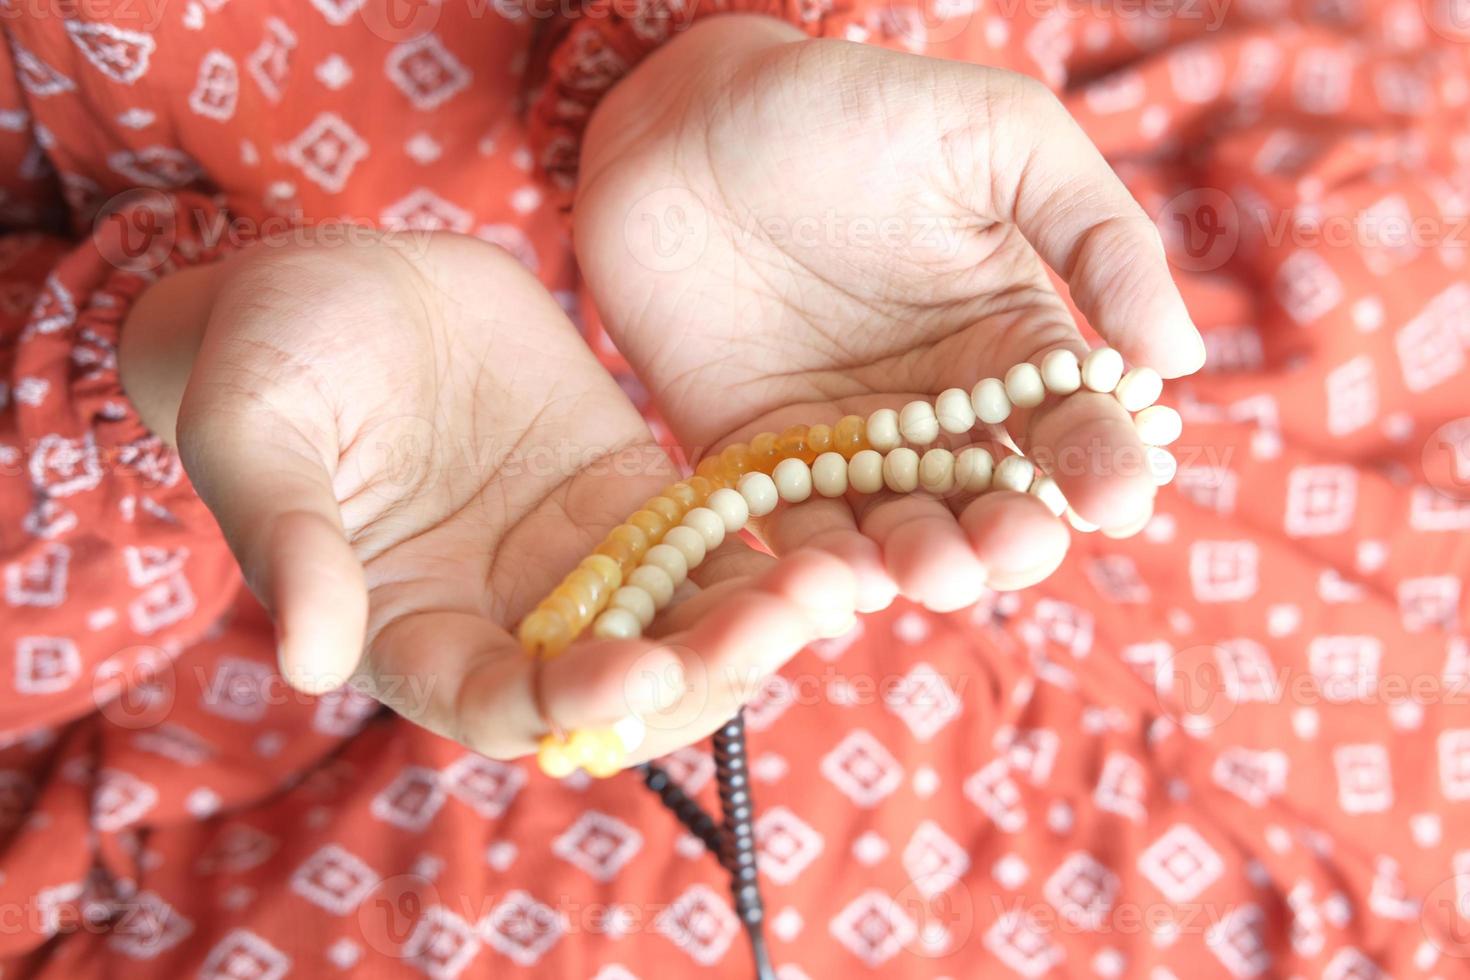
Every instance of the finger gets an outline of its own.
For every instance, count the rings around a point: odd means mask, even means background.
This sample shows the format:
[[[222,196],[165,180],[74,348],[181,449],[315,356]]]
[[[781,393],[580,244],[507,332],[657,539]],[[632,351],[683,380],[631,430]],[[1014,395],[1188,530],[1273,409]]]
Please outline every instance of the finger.
[[[636,758],[650,758],[703,738],[730,718],[735,711],[758,692],[766,679],[809,643],[850,630],[856,613],[857,583],[847,566],[836,558],[814,549],[796,551],[706,612],[690,629],[670,636],[664,646],[679,653],[689,684],[687,693],[658,715],[645,717],[649,737]]]
[[[816,548],[836,557],[847,565],[858,583],[857,609],[865,614],[889,607],[900,589],[884,564],[883,552],[876,542],[859,530],[852,506],[846,497],[814,497],[794,506],[782,506],[759,523],[760,534],[777,554],[785,554],[804,548]]]
[[[989,573],[946,502],[921,492],[900,495],[884,490],[866,499],[858,506],[858,526],[881,550],[885,570],[902,595],[934,611],[950,611],[975,603],[985,594]]]
[[[361,676],[376,698],[409,720],[484,755],[508,760],[531,753],[548,730],[537,703],[537,664],[503,629],[477,614],[457,612],[414,613],[388,624],[374,639]],[[684,690],[681,660],[668,650],[642,642],[600,641],[594,644],[576,644],[558,657],[539,664],[540,703],[547,717],[566,730],[610,726],[631,714],[653,713]]]
[[[294,427],[278,429],[221,409],[209,389],[189,389],[180,413],[179,449],[194,486],[215,517],[242,568],[247,584],[270,612],[276,624],[280,669],[291,686],[316,694],[342,685],[357,667],[363,648],[368,599],[362,567],[343,532],[338,504],[322,454]]]
[[[670,606],[662,610],[646,632],[649,637],[665,637],[689,628],[726,598],[743,588],[748,588],[756,577],[768,572],[779,563],[776,557],[756,547],[742,535],[731,535],[688,574],[689,578],[677,588]]]
[[[1150,510],[1157,490],[1146,463],[1145,450],[1131,417],[1113,395],[1081,390],[1063,399],[1047,399],[1027,420],[1024,441],[1028,453],[1055,480],[1072,508],[1085,519],[1106,528],[1133,523]]]
[[[1168,378],[1196,372],[1204,363],[1205,348],[1170,273],[1158,230],[1078,124],[1044,85],[1016,75],[1015,89],[1007,98],[1008,105],[991,115],[1006,132],[985,134],[990,151],[991,182],[999,199],[991,204],[1013,221],[1044,260],[1066,280],[1075,303],[1099,334],[1134,363],[1152,367]]]
[[[1010,591],[1034,585],[1048,577],[1064,559],[1071,540],[1069,531],[1040,501],[1030,495],[1006,490],[981,495],[962,509],[959,524],[976,556],[989,570],[988,586],[997,591]]]

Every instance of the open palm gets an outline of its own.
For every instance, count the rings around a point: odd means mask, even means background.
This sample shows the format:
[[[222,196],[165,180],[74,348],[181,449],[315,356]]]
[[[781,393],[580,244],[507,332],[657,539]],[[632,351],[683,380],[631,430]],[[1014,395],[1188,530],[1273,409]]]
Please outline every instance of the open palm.
[[[645,378],[680,438],[706,448],[795,423],[827,422],[962,387],[1063,346],[1082,353],[1087,345],[1046,269],[1055,268],[1094,327],[1129,359],[1173,377],[1198,369],[1204,351],[1168,273],[1156,231],[1073,121],[1041,85],[1009,72],[909,56],[842,42],[801,40],[779,22],[733,16],[698,25],[646,61],[600,105],[588,133],[575,218],[579,256],[612,335]],[[865,606],[878,606],[896,590],[940,609],[973,602],[984,587],[1015,588],[1045,577],[1062,558],[1069,538],[1063,525],[1033,498],[1003,493],[947,502],[921,496],[819,501],[782,513],[764,530],[778,551],[814,542],[843,553],[861,576]],[[1134,525],[1150,511],[1154,489],[1130,418],[1113,397],[1086,392],[1008,419],[1011,438],[1053,473],[1079,515],[1108,529]]]
[[[545,729],[533,698],[531,661],[510,635],[518,619],[588,553],[604,533],[677,475],[638,413],[593,357],[553,298],[506,253],[473,239],[442,233],[393,246],[255,252],[225,271],[178,416],[177,439],[186,468],[229,539],[250,583],[279,624],[281,668],[303,690],[327,690],[355,673],[386,703],[416,721],[490,756],[509,757],[532,751]],[[602,726],[688,701],[686,679],[698,662],[743,658],[745,641],[713,616],[677,644],[580,644],[545,666],[541,695],[548,714],[566,728]],[[819,634],[820,622],[786,596],[851,576],[835,561],[819,557],[769,572],[719,601],[748,611],[786,657]],[[639,758],[694,740],[733,711],[729,697],[702,690],[667,723],[653,727]]]

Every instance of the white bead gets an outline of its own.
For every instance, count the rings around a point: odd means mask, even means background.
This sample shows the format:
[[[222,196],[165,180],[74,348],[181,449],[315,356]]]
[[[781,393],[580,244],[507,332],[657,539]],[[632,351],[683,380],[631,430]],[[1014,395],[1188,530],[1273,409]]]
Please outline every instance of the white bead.
[[[717,514],[723,523],[727,533],[734,533],[743,528],[749,519],[749,508],[741,494],[735,490],[728,488],[720,488],[713,492],[706,501],[706,506]]]
[[[1146,446],[1146,453],[1147,465],[1151,476],[1156,486],[1164,486],[1172,481],[1177,471],[1177,459],[1166,449],[1155,446]]]
[[[848,460],[836,452],[825,452],[816,458],[811,466],[812,483],[817,493],[824,497],[830,498],[842,496],[846,491],[848,484]]]
[[[640,565],[629,576],[627,580],[629,586],[641,589],[651,597],[657,609],[661,609],[666,606],[672,597],[675,586],[668,574],[661,568],[654,565]]]
[[[594,636],[605,639],[628,639],[640,637],[642,630],[642,626],[637,616],[628,610],[617,608],[609,608],[598,616],[593,625],[592,631]]]
[[[1163,381],[1157,371],[1148,367],[1136,367],[1129,370],[1117,384],[1114,393],[1123,408],[1131,412],[1138,412],[1155,403],[1162,393]]]
[[[919,485],[927,492],[938,495],[949,494],[954,488],[955,457],[949,450],[935,447],[925,452],[920,460],[919,473]]]
[[[636,750],[643,742],[646,735],[646,723],[636,715],[629,714],[612,725],[612,730],[619,740],[624,752],[630,754]]]
[[[702,506],[690,510],[683,518],[682,524],[698,532],[704,540],[707,551],[712,551],[721,544],[727,532],[724,521],[719,514],[707,507]]]
[[[1080,363],[1075,353],[1067,349],[1058,349],[1050,352],[1043,358],[1040,370],[1042,380],[1047,390],[1058,395],[1066,395],[1075,392],[1081,385]]]
[[[848,465],[848,482],[852,489],[858,493],[869,494],[878,492],[884,485],[884,455],[875,450],[867,449],[854,454]]]
[[[1165,446],[1175,441],[1182,432],[1182,420],[1177,411],[1168,406],[1155,404],[1143,409],[1133,417],[1139,438],[1145,445],[1156,446]]]
[[[936,414],[940,426],[944,431],[954,434],[962,434],[968,432],[975,424],[976,416],[968,393],[961,388],[951,388],[942,392],[936,400]]]
[[[866,426],[867,441],[871,447],[881,453],[898,447],[902,442],[902,436],[899,427],[899,416],[896,410],[889,408],[875,410],[869,417]]]
[[[1067,510],[1068,504],[1058,484],[1049,476],[1042,475],[1037,477],[1033,482],[1029,490],[1031,494],[1039,499],[1056,516],[1060,517]]]
[[[1029,489],[1035,474],[1035,466],[1023,456],[1011,455],[1005,457],[996,465],[992,479],[992,486],[998,490],[1010,490],[1023,493]]]
[[[1002,381],[995,378],[986,378],[975,384],[971,394],[972,406],[979,420],[989,424],[997,424],[1004,421],[1011,413],[1011,404]]]
[[[775,486],[782,500],[793,503],[803,502],[810,497],[812,490],[812,479],[810,467],[798,458],[786,458],[778,464],[772,474]]]
[[[1029,408],[1039,405],[1044,399],[1046,390],[1039,372],[1035,365],[1028,362],[1022,362],[1011,367],[1006,375],[1004,384],[1008,400],[1016,407]]]
[[[972,446],[961,451],[956,458],[954,474],[957,487],[963,492],[972,493],[982,493],[990,488],[994,465],[993,459],[989,451],[981,447]]]
[[[928,401],[916,400],[905,405],[899,415],[899,427],[904,440],[916,445],[927,445],[938,437],[940,427],[934,408]]]
[[[890,452],[884,456],[882,471],[884,483],[890,490],[899,493],[910,493],[918,487],[919,456],[913,449],[901,447]]]
[[[665,534],[662,543],[678,550],[683,556],[689,569],[697,567],[705,558],[707,551],[705,539],[697,530],[680,525],[669,529]]]
[[[1083,518],[1072,509],[1069,504],[1065,513],[1069,523],[1075,530],[1085,533],[1090,533],[1099,530],[1099,526]]]
[[[658,567],[666,573],[676,587],[686,579],[689,569],[689,565],[683,554],[671,545],[660,543],[648,549],[641,561],[642,566]]]
[[[1107,393],[1114,390],[1122,376],[1124,368],[1123,359],[1117,351],[1109,347],[1100,347],[1088,352],[1081,365],[1081,378],[1084,385],[1094,392]]]
[[[741,476],[738,485],[738,491],[746,502],[750,517],[762,517],[774,511],[780,499],[775,482],[766,473],[752,472]]]
[[[609,603],[609,608],[622,609],[631,613],[638,618],[641,628],[646,628],[653,622],[657,609],[653,599],[645,589],[625,585],[615,591]]]

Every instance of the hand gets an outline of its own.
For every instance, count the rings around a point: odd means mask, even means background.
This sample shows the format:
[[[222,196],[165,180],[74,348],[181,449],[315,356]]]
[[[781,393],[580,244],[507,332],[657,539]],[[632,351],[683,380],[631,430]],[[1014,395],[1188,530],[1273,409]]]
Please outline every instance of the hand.
[[[1171,280],[1157,231],[1083,133],[1043,85],[1013,73],[835,41],[813,41],[773,19],[730,15],[701,22],[650,57],[607,95],[588,127],[574,217],[578,255],[613,338],[645,379],[676,434],[690,446],[715,447],[795,423],[826,422],[962,387],[1062,347],[1085,352],[1084,339],[1046,269],[1056,269],[1092,326],[1130,361],[1175,378],[1201,367],[1204,347]],[[881,495],[867,500],[816,501],[778,514],[763,531],[776,551],[816,543],[845,556],[861,580],[863,608],[879,607],[897,591],[940,610],[973,603],[985,588],[1018,588],[1045,578],[1063,558],[1071,535],[1039,502],[1022,494],[992,493],[969,502]],[[1154,491],[1131,420],[1112,396],[1084,392],[1012,415],[1006,426],[1023,450],[1051,469],[1077,514],[1106,528],[1136,525],[1150,513]]]
[[[276,619],[282,672],[300,690],[323,691],[357,673],[387,704],[430,729],[499,759],[531,752],[543,730],[531,693],[531,661],[507,631],[629,512],[678,476],[639,416],[543,287],[501,250],[461,235],[439,234],[329,248],[254,248],[219,265],[167,276],[141,297],[125,325],[121,355],[124,381],[148,424],[178,445],[185,468],[226,535],[250,586]],[[657,706],[670,709],[678,721],[652,726],[639,759],[689,743],[718,725],[733,711],[732,692],[686,692],[684,679],[708,662],[750,663],[749,628],[770,639],[760,656],[782,660],[818,635],[820,622],[791,595],[841,593],[846,570],[829,557],[799,558],[720,600],[719,609],[671,646],[648,642],[579,644],[544,666],[543,693],[548,713],[564,728],[601,727]]]

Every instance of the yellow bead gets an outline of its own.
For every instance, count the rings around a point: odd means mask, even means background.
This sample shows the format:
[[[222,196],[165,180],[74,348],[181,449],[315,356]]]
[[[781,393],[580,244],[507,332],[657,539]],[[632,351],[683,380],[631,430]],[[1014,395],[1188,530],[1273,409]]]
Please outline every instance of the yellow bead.
[[[807,444],[814,458],[824,452],[831,451],[833,446],[833,431],[831,427],[826,425],[814,425],[807,430]]]
[[[562,616],[548,609],[541,608],[534,611],[523,620],[518,630],[518,638],[524,650],[533,656],[548,658],[559,655],[572,640],[572,628]]]
[[[598,737],[594,729],[578,729],[570,732],[567,736],[565,747],[567,754],[576,765],[580,766],[589,755],[597,750]]]
[[[861,416],[849,415],[842,418],[834,428],[833,449],[849,459],[858,452],[868,448],[866,437],[866,422]]]
[[[576,604],[565,598],[553,592],[539,604],[538,608],[550,611],[560,616],[574,635],[589,625],[590,620],[583,620]]]
[[[618,562],[625,577],[635,569],[650,545],[646,532],[637,527],[626,523],[614,528],[597,548],[594,553],[606,555]]]
[[[567,750],[566,744],[551,735],[542,736],[538,745],[537,758],[538,767],[548,776],[559,779],[571,775],[578,766]]]
[[[568,600],[574,604],[577,609],[579,619],[588,621],[595,616],[612,592],[602,577],[593,570],[579,567],[566,577],[552,594]]]
[[[720,453],[721,472],[732,486],[738,483],[739,477],[750,471],[751,467],[751,461],[749,447],[743,443],[738,443],[727,447]]]
[[[769,432],[764,432],[754,437],[749,444],[752,470],[769,474],[780,460],[778,448],[779,435]]]
[[[580,738],[578,762],[588,774],[598,778],[605,778],[615,774],[623,768],[626,757],[621,741],[612,729],[590,729],[574,733],[573,738]]]
[[[606,586],[606,590],[609,595],[621,585],[624,576],[619,562],[608,555],[594,553],[583,560],[578,567],[592,571],[602,578]]]
[[[651,499],[643,505],[643,509],[651,511],[667,519],[671,527],[680,521],[686,510],[677,501],[665,494]]]
[[[718,488],[726,487],[730,485],[724,476],[724,469],[719,455],[705,457],[695,468],[696,477],[704,479]]]
[[[721,488],[716,482],[706,477],[697,475],[690,478],[687,482],[696,495],[698,505],[702,505],[714,491]]]
[[[690,510],[703,503],[704,497],[700,496],[690,482],[680,482],[672,485],[663,494],[678,503],[682,509],[680,518]]]
[[[642,530],[647,536],[650,542],[650,546],[660,541],[673,522],[662,515],[652,511],[644,509],[636,512],[628,518],[628,523]]]
[[[809,464],[815,459],[816,454],[810,450],[807,440],[808,427],[797,425],[789,428],[782,433],[778,441],[778,452],[781,458],[798,458]]]

